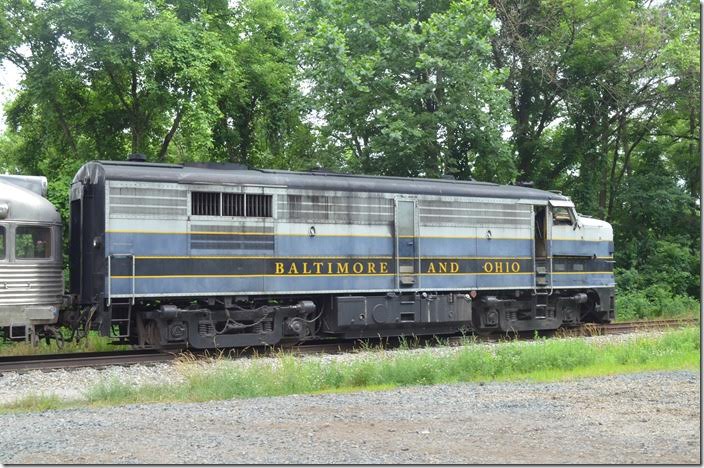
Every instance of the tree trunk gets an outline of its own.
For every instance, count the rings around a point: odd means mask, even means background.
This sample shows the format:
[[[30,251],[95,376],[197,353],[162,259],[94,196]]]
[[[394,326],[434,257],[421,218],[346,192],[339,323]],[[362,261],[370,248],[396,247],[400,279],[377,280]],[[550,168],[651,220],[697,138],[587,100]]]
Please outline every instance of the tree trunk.
[[[160,149],[157,159],[159,161],[164,161],[170,143],[179,127],[185,108],[185,105],[182,105],[177,112],[173,123],[169,131],[165,137]]]

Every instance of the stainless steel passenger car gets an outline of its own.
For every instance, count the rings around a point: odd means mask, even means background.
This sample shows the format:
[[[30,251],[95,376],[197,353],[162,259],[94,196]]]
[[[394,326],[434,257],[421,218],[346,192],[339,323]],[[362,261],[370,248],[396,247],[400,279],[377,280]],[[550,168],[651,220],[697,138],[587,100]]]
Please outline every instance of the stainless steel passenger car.
[[[585,320],[608,321],[614,318],[613,233],[608,223],[579,216],[570,200],[562,195],[530,188],[469,181],[416,179],[242,169],[230,166],[189,166],[128,162],[89,162],[77,173],[71,188],[71,293],[103,333],[151,344],[187,344],[197,347],[273,344],[283,340],[330,336],[354,337],[446,333],[462,330],[537,330],[577,324]]]
[[[8,338],[35,338],[43,327],[57,322],[64,292],[63,283],[61,241],[61,218],[55,207],[45,198],[47,183],[45,177],[17,176],[0,176],[0,327]]]

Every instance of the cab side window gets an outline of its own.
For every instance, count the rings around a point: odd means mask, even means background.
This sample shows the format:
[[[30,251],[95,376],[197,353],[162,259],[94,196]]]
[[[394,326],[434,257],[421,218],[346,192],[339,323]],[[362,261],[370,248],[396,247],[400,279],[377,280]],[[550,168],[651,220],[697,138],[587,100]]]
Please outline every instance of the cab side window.
[[[2,260],[6,258],[6,230],[4,226],[0,226],[0,260]]]
[[[15,233],[15,257],[18,259],[39,259],[51,257],[51,229],[48,227],[34,226],[17,226]]]
[[[553,225],[572,225],[572,219],[570,215],[569,209],[565,207],[553,207],[552,211],[553,213]]]

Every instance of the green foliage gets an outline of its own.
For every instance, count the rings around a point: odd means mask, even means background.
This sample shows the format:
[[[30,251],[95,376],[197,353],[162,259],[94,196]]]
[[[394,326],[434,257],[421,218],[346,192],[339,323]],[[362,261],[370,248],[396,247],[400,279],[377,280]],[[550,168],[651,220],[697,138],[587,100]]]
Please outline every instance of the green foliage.
[[[303,58],[304,76],[309,80],[311,105],[321,122],[317,125],[323,151],[339,154],[338,166],[353,171],[398,175],[436,177],[446,173],[462,178],[473,176],[487,180],[510,181],[513,177],[513,164],[508,147],[501,137],[502,131],[509,122],[506,110],[508,94],[499,87],[504,75],[491,64],[492,11],[483,0],[400,3],[386,0],[353,1],[345,0],[306,1],[298,7],[299,28],[304,36]]]
[[[660,284],[656,284],[638,289],[619,291],[616,296],[616,302],[617,318],[624,321],[662,317],[693,316],[699,316],[700,304],[698,300],[690,296],[674,294],[667,287]],[[616,283],[620,285],[618,278]]]
[[[47,2],[0,0],[0,58],[16,65],[24,73],[19,91],[6,106],[7,129],[0,135],[0,172],[47,175],[50,199],[67,220],[69,184],[80,165],[91,159],[121,159],[138,150],[157,162],[226,161],[297,170],[320,167],[351,172],[430,177],[445,175],[501,182],[528,178],[541,188],[563,190],[582,212],[613,223],[620,295],[655,287],[674,298],[698,295],[700,254],[699,67],[699,4],[693,0],[670,0],[658,3],[624,0],[407,0],[251,0],[229,3],[223,1],[55,0]]]

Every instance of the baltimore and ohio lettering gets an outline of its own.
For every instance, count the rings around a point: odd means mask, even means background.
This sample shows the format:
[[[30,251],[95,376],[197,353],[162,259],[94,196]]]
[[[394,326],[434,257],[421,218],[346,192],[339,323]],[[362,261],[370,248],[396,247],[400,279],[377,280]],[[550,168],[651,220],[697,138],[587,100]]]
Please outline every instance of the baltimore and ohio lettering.
[[[373,274],[389,274],[389,261],[292,261],[290,262],[275,262],[275,275],[319,275],[324,274],[328,275]]]
[[[389,261],[370,260],[358,261],[351,260],[331,261],[290,261],[274,261],[274,275],[360,275],[393,274]],[[516,261],[492,261],[481,261],[481,271],[474,271],[478,266],[470,268],[471,263],[455,261],[423,261],[422,273],[429,274],[492,273],[517,273],[521,271],[521,264]]]

